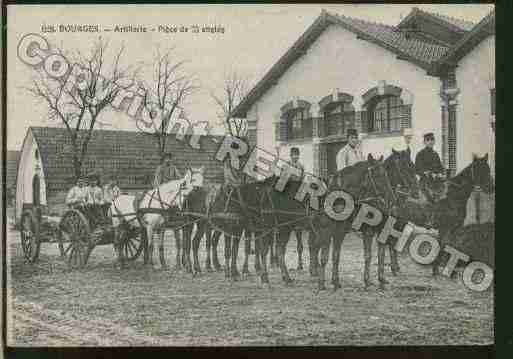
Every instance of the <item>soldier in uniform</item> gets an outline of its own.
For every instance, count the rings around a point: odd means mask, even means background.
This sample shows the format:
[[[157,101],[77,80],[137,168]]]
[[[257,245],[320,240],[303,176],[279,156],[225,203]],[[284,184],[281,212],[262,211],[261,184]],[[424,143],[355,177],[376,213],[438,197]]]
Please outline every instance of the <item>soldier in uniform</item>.
[[[347,129],[347,135],[348,143],[340,150],[336,157],[337,170],[339,171],[346,167],[351,166],[358,162],[364,161],[363,155],[360,148],[358,138],[358,133],[356,129]]]
[[[161,163],[157,168],[155,172],[154,179],[154,184],[153,182],[154,188],[158,188],[161,184],[165,183],[182,178],[182,176],[180,172],[177,168],[173,163],[172,158],[172,153],[165,153],[162,158]]]
[[[438,154],[433,148],[435,143],[435,138],[432,132],[424,134],[424,142],[425,148],[418,152],[415,161],[415,169],[420,178],[419,184],[422,192],[423,192],[429,202],[429,213],[426,225],[428,228],[433,227],[435,214],[433,204],[439,199],[444,188],[443,181],[445,178],[445,170]]]
[[[424,134],[424,142],[425,148],[418,152],[415,161],[415,165],[416,171],[420,178],[420,186],[430,202],[434,202],[437,198],[429,191],[430,187],[435,186],[441,182],[445,177],[445,170],[438,154],[433,148],[435,143],[435,138],[432,132]]]
[[[301,174],[300,176],[292,175],[291,179],[298,181],[301,181],[304,174],[304,168],[303,164],[299,161],[300,155],[300,150],[296,147],[292,147],[290,150],[290,165],[295,168],[300,170]],[[303,250],[302,234],[303,228],[299,226],[293,229],[296,235],[297,246],[298,258],[298,265],[297,270],[303,270],[302,254]]]
[[[78,178],[76,185],[71,188],[67,195],[65,202],[70,208],[74,208],[81,207],[86,204],[87,197],[87,193],[85,185],[85,178],[82,176]]]
[[[183,178],[182,177],[181,173],[173,163],[171,153],[164,153],[161,160],[161,164],[157,168],[155,172],[153,185],[155,189],[164,183]],[[181,248],[182,238],[180,230],[174,230],[175,244],[177,249]],[[177,261],[177,266],[179,264]]]

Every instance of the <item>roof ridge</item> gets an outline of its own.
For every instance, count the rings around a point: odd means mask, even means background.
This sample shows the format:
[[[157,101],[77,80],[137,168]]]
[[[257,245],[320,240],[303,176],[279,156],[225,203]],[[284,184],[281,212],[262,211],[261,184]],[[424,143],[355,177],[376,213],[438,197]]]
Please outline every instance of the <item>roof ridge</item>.
[[[392,25],[385,24],[380,22],[372,21],[356,17],[348,16],[343,14],[332,12],[326,12],[330,15],[337,17],[342,17],[342,18],[361,22],[365,24],[370,24],[374,25],[381,26],[393,29],[396,29],[396,27]]]
[[[470,27],[474,27],[477,23],[472,21],[447,15],[441,13],[428,11],[423,9],[416,8],[417,10],[418,11],[438,18],[453,25],[459,26],[455,23],[459,22],[463,23]],[[462,30],[469,31],[470,31],[470,29],[468,30],[464,29]]]

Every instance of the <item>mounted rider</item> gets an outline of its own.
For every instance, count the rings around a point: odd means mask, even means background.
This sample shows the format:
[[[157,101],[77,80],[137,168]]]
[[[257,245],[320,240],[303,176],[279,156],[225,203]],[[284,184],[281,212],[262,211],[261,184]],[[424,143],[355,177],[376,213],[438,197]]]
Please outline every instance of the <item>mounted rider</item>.
[[[153,186],[156,188],[160,186],[161,184],[171,182],[169,181],[177,180],[182,178],[181,174],[177,167],[173,163],[173,158],[171,153],[164,153],[161,159],[161,163],[156,169],[154,176]]]
[[[419,182],[421,190],[422,190],[429,202],[433,203],[439,200],[444,188],[443,181],[445,178],[445,170],[438,154],[433,148],[435,143],[434,133],[430,132],[424,135],[424,143],[425,147],[417,154],[415,161],[416,174],[421,178]]]
[[[173,157],[171,153],[163,153],[160,165],[156,168],[154,176],[153,187],[156,189],[164,183],[167,183],[171,181],[177,180],[182,178],[181,174],[177,167],[173,163]],[[181,232],[178,230],[174,230],[175,241],[178,243],[181,243]],[[170,204],[161,204],[165,207]]]

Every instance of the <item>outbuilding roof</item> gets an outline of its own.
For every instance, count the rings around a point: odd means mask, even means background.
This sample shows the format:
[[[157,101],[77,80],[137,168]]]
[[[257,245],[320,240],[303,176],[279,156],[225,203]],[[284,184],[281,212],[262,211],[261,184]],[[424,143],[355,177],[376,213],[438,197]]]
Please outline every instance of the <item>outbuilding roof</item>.
[[[117,130],[93,130],[86,157],[82,169],[85,174],[95,170],[104,178],[111,175],[116,176],[122,190],[149,188],[153,180],[154,172],[160,161],[159,153],[155,137],[145,133],[140,132]],[[68,132],[65,128],[49,127],[29,127],[38,145],[48,192],[68,190],[74,181],[71,141]],[[214,159],[214,155],[219,145],[210,139],[202,138],[200,150],[193,149],[186,141],[178,141],[173,135],[167,139],[166,151],[173,154],[173,162],[183,174],[187,167],[198,167],[205,166],[204,174],[207,181],[221,182],[223,177],[222,165]],[[85,131],[80,134],[84,136]]]

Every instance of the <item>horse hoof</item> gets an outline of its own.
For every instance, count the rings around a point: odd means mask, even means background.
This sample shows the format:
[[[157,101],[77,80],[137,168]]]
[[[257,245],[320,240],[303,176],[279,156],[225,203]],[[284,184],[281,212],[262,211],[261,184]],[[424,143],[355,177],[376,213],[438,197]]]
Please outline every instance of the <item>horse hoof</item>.
[[[170,269],[171,268],[167,265],[162,265],[161,268],[161,270],[165,271],[169,271]]]
[[[206,269],[206,271],[210,273],[214,272],[213,268],[209,266],[207,266]]]
[[[251,274],[249,270],[250,269],[244,269],[242,273],[244,274],[242,275],[250,275]]]
[[[379,280],[380,285],[383,285],[391,283],[387,280],[383,278]]]
[[[340,282],[336,282],[332,283],[333,285],[333,287],[334,291],[335,291],[341,288],[341,286]]]
[[[303,271],[304,269],[302,265],[300,265],[297,267],[297,271]]]
[[[325,285],[323,284],[321,285],[319,285],[318,288],[318,292],[323,291],[325,291],[327,289]]]

